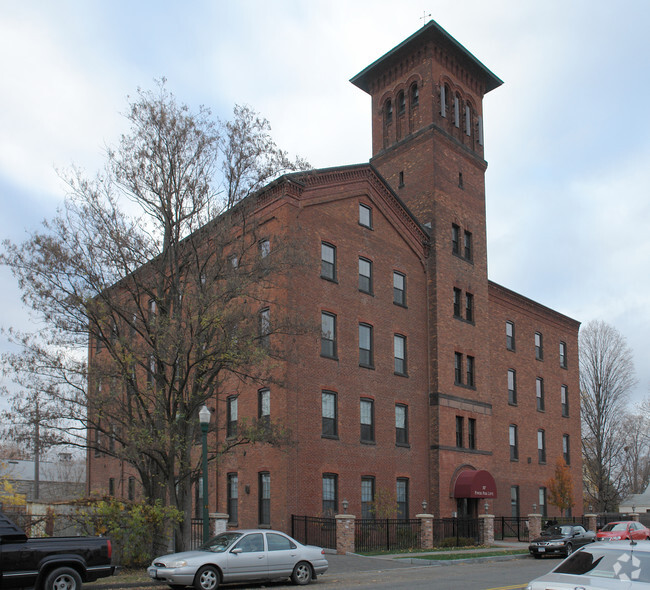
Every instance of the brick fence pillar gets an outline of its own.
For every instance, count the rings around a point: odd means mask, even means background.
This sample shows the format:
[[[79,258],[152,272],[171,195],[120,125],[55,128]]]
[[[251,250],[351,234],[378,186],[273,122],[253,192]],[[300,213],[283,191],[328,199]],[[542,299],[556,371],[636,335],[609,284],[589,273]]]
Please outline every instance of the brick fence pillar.
[[[421,534],[421,538],[420,545],[422,549],[429,549],[433,548],[433,520],[434,516],[430,514],[419,514],[415,517],[420,520]]]
[[[635,512],[632,512],[627,515],[629,516],[631,520],[638,522],[639,522],[639,513]]]
[[[337,553],[342,555],[355,552],[355,515],[340,514],[335,516],[336,524],[336,547]]]
[[[494,515],[486,514],[480,514],[479,517],[479,543],[482,545],[489,546],[494,544]]]
[[[209,516],[211,526],[210,528],[213,535],[216,535],[226,531],[229,515],[224,513],[210,513]]]
[[[529,541],[540,536],[542,528],[542,514],[529,514],[528,517],[529,527],[528,531],[529,537]]]
[[[597,515],[595,514],[586,514],[585,516],[587,520],[587,530],[596,532],[597,530]]]

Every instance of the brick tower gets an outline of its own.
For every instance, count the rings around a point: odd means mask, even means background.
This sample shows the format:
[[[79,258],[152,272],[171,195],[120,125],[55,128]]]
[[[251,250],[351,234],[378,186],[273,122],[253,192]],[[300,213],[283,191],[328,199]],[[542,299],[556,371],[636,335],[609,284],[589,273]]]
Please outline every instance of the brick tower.
[[[489,386],[488,290],[484,175],[487,165],[484,159],[482,104],[483,96],[503,83],[435,22],[431,22],[354,77],[351,82],[372,96],[372,164],[422,223],[430,228],[430,252],[428,264],[429,346],[430,495],[433,512],[454,510],[453,490],[448,489],[462,469],[489,469],[492,462],[492,409]],[[457,499],[456,511],[475,515],[479,507],[476,500]],[[449,497],[449,505],[441,505]]]

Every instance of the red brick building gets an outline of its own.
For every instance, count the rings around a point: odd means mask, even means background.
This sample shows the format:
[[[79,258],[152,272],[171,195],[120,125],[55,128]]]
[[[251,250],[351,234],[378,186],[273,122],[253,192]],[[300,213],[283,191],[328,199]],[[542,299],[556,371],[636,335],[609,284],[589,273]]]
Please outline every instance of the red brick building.
[[[289,175],[274,183],[258,200],[256,213],[272,245],[275,236],[301,239],[313,263],[308,270],[298,269],[280,297],[300,317],[322,324],[322,337],[280,338],[275,343],[290,353],[277,370],[285,386],[246,391],[214,402],[221,436],[226,436],[226,417],[270,415],[291,429],[293,444],[279,450],[262,444],[237,448],[210,471],[209,511],[229,513],[237,526],[267,525],[289,531],[291,514],[316,515],[341,512],[343,500],[350,502],[348,512],[360,517],[371,514],[373,502],[397,501],[398,516],[411,517],[425,510],[439,516],[482,513],[487,500],[491,514],[524,516],[534,510],[558,515],[546,498],[545,482],[553,476],[556,459],[563,456],[572,470],[576,514],[581,513],[581,473],[578,365],[578,322],[487,280],[487,261],[482,98],[502,82],[435,22],[431,22],[354,77],[351,82],[371,96],[373,154],[370,163]],[[109,475],[117,477],[117,467],[107,460],[93,468],[90,455],[89,488],[106,488]]]

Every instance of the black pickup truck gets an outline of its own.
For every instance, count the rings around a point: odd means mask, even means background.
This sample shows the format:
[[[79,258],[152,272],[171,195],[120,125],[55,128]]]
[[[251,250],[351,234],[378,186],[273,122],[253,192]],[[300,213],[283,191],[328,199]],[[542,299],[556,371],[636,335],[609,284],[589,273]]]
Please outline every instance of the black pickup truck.
[[[37,588],[41,590],[80,590],[83,582],[90,582],[113,574],[115,568],[111,564],[111,543],[109,539],[100,537],[57,537],[28,539],[26,534],[7,517],[0,513],[0,589],[27,588]]]

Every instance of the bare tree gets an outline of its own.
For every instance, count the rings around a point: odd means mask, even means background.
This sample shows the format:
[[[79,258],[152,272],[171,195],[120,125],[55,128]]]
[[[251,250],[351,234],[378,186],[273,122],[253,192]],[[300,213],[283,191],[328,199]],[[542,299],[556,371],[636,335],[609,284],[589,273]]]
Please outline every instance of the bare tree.
[[[618,431],[627,401],[629,392],[636,382],[632,353],[622,335],[613,327],[601,321],[591,321],[581,329],[579,339],[580,355],[581,412],[583,434],[582,443],[587,501],[598,511],[612,511],[617,507],[623,488],[621,466],[625,453],[626,440]]]
[[[6,241],[0,261],[10,266],[19,281],[24,299],[46,326],[39,334],[13,335],[23,352],[5,357],[17,375],[36,377],[50,385],[41,393],[56,403],[64,419],[79,426],[66,428],[77,444],[129,463],[137,471],[145,497],[178,507],[186,516],[177,539],[179,550],[189,537],[193,485],[198,479],[199,467],[196,443],[201,435],[197,415],[204,403],[214,411],[223,392],[236,393],[241,387],[268,382],[277,377],[269,360],[281,354],[272,345],[271,334],[297,334],[306,328],[276,301],[276,289],[289,271],[302,263],[301,246],[261,232],[256,214],[257,195],[253,194],[262,182],[293,166],[268,136],[268,123],[248,109],[235,110],[235,122],[222,126],[213,123],[206,108],[192,113],[169,93],[162,80],[156,92],[139,91],[127,115],[131,130],[109,154],[105,171],[92,181],[75,171],[67,177],[70,191],[63,210],[20,246]],[[241,420],[236,434],[219,438],[211,452],[211,461],[237,445],[261,442],[273,444],[286,442],[288,434],[282,424]],[[245,145],[259,146],[239,171],[228,164]],[[222,167],[233,173],[219,178]]]
[[[621,466],[623,489],[623,495],[640,494],[644,492],[650,483],[650,399],[636,406],[633,412],[627,414],[622,418],[620,436],[624,441],[624,453]]]

